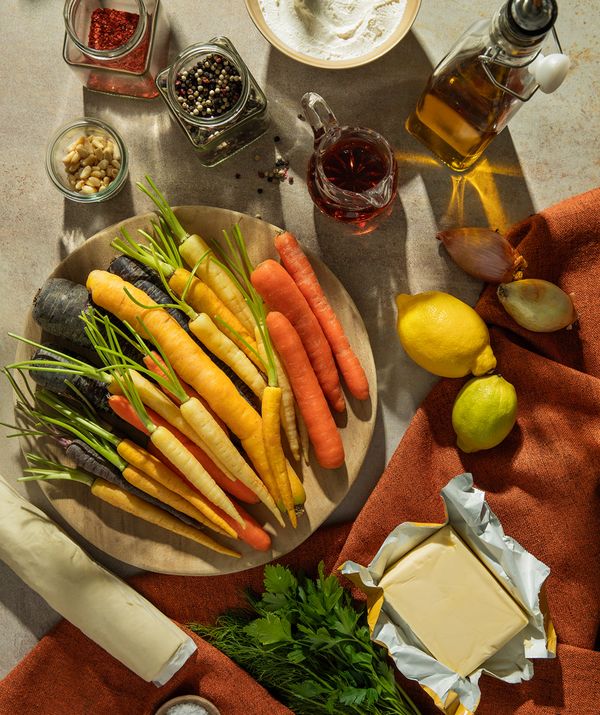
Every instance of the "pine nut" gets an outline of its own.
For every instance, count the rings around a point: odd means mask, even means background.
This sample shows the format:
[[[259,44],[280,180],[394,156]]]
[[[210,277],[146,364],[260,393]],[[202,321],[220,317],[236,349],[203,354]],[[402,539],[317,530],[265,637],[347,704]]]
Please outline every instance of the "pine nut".
[[[86,136],[81,136],[69,145],[66,155],[62,160],[65,166],[67,182],[72,189],[86,195],[90,195],[106,190],[118,175],[121,167],[120,154],[115,144],[110,138],[97,134]]]

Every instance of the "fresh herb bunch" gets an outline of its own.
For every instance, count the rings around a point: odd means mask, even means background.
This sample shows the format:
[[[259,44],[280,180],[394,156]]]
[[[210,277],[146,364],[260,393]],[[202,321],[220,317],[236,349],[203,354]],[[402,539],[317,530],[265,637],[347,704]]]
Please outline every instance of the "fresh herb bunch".
[[[364,609],[359,612],[353,607],[350,594],[342,588],[334,575],[324,576],[324,564],[320,562],[316,581],[301,574],[295,575],[287,568],[280,565],[265,566],[264,579],[265,592],[261,595],[247,594],[251,610],[227,612],[218,618],[214,627],[193,623],[190,628],[235,661],[276,697],[298,715],[347,714],[418,715],[419,711],[395,680],[393,669],[388,664],[384,649],[371,641]]]

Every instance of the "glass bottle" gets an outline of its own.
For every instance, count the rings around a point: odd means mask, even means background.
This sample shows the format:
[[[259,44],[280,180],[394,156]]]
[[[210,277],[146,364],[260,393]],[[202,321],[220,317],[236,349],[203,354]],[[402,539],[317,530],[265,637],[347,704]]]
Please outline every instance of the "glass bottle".
[[[184,132],[196,152],[200,162],[206,166],[214,166],[247,146],[263,134],[269,126],[266,97],[235,48],[227,37],[216,37],[205,43],[195,44],[184,50],[175,60],[172,65],[161,71],[156,80],[157,87],[173,116]],[[178,83],[183,72],[196,71],[210,55],[219,55],[237,70],[241,83],[240,95],[236,102],[225,112],[215,117],[195,115],[183,107],[178,98]]]
[[[562,52],[554,27],[557,15],[557,0],[509,0],[497,12],[491,21],[478,21],[465,33],[435,69],[413,112],[406,122],[406,129],[455,171],[463,171],[471,167],[519,109],[539,89],[545,92],[555,91],[565,77],[569,64],[568,58],[561,54],[553,54],[544,58],[540,51],[547,34],[552,31],[558,50]]]
[[[149,99],[158,96],[155,81],[157,73],[167,63],[169,27],[159,0],[113,0],[107,10],[99,0],[66,0],[64,8],[65,35],[63,49],[63,58],[80,77],[83,84],[89,89],[100,92]],[[111,25],[117,24],[115,13],[126,13],[129,22],[137,16],[137,23],[132,33]],[[93,12],[107,13],[102,20],[103,26],[100,31],[100,43],[94,41],[92,34],[94,29]],[[97,44],[108,45],[108,49],[98,49]]]

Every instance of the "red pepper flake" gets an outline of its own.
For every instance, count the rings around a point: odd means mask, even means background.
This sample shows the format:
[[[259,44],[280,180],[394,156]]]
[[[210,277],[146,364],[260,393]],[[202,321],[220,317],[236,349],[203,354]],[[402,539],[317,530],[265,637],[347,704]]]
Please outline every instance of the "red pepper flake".
[[[135,33],[139,20],[138,14],[107,8],[96,8],[91,15],[88,45],[91,49],[102,50],[112,50],[120,47],[128,42]],[[102,62],[102,66],[108,69],[118,69],[137,74],[142,74],[146,66],[146,60],[149,48],[149,34],[150,28],[147,28],[145,35],[129,53],[119,58]],[[94,60],[94,64],[100,64]]]
[[[88,42],[89,48],[100,50],[108,50],[118,48],[127,42],[134,34],[139,21],[139,15],[123,11],[106,8],[97,8],[92,12]]]

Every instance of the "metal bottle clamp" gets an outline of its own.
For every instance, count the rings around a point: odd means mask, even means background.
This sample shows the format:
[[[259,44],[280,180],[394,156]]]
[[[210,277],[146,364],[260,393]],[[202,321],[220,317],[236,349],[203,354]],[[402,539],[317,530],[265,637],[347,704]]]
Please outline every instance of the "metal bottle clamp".
[[[506,92],[518,100],[525,102],[532,98],[539,88],[539,83],[534,87],[530,93],[526,95],[522,95],[497,81],[490,70],[490,65],[495,64],[510,68],[523,68],[528,66],[533,63],[540,53],[541,49],[533,56],[521,64],[509,63],[498,58],[500,51],[497,47],[495,50],[489,48],[486,52],[478,57],[489,80],[498,88]],[[552,26],[552,35],[559,52],[563,55],[563,51],[555,28]]]

